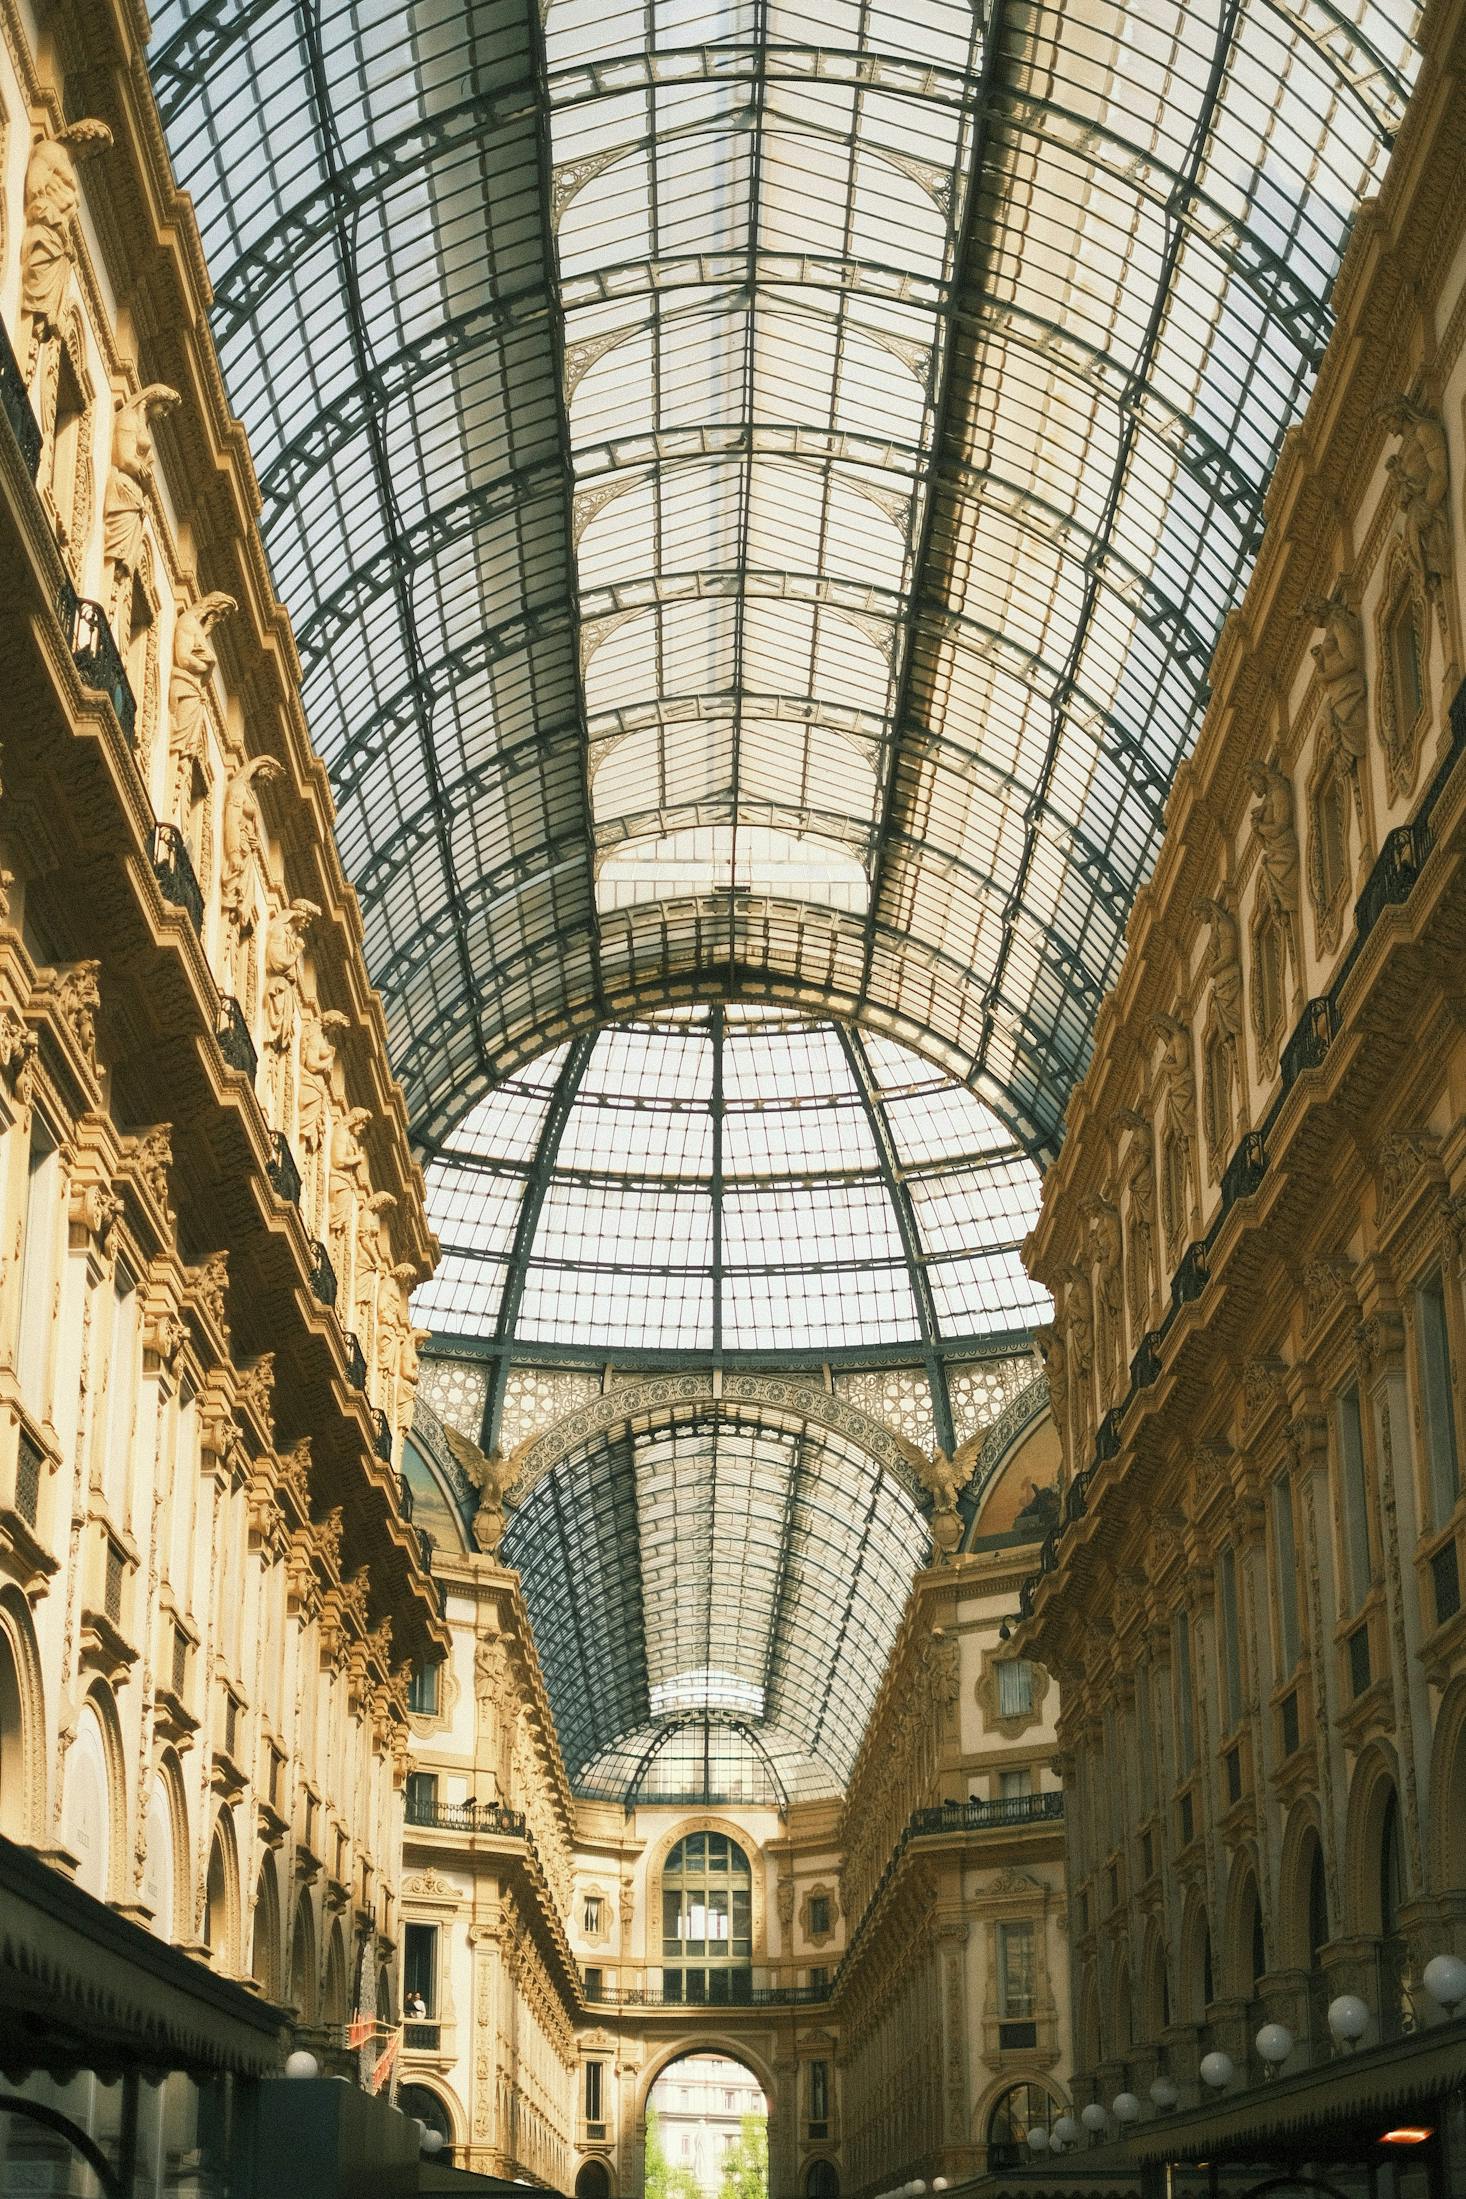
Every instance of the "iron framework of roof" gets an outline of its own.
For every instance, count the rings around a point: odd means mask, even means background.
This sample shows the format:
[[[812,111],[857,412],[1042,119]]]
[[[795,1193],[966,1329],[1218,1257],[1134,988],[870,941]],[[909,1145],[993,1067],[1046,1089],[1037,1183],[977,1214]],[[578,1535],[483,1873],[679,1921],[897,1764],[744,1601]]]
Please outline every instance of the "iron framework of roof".
[[[802,1002],[905,1037],[984,1094],[1040,1159],[1052,1150],[1177,764],[1197,729],[1212,638],[1247,577],[1277,446],[1311,385],[1351,211],[1376,180],[1413,78],[1416,7],[1365,0],[1005,0],[793,6],[782,0],[549,0],[323,0],[160,0],[152,69],[181,178],[197,200],[228,387],[252,435],[276,580],[295,617],[311,723],[336,788],[341,832],[417,1133],[431,1149],[481,1089],[555,1040],[637,1005],[748,994]]]

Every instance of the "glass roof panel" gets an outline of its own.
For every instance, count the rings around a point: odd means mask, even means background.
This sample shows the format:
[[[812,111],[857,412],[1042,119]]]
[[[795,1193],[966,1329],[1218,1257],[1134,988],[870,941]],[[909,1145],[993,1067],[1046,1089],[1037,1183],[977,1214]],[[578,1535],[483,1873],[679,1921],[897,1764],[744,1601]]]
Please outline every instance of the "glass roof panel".
[[[994,1104],[1039,1158],[1053,1150],[1178,761],[1196,734],[1213,637],[1251,570],[1267,481],[1329,333],[1328,296],[1359,201],[1376,187],[1414,78],[1420,0],[1207,0],[826,0],[405,0],[158,0],[151,68],[180,178],[197,206],[225,378],[251,436],[274,572],[295,620],[313,735],[327,762],[411,1115],[427,1150],[550,1031],[591,1027],[613,996],[649,1003],[784,986],[912,1038]]]
[[[596,1437],[537,1484],[513,1513],[502,1556],[519,1570],[572,1782],[584,1791],[621,1797],[645,1779],[644,1795],[684,1793],[699,1755],[718,1765],[716,1799],[753,1799],[748,1782],[770,1778],[769,1799],[837,1793],[849,1773],[894,1639],[913,1573],[926,1558],[929,1533],[917,1493],[840,1435],[808,1426],[752,1425],[692,1409],[642,1433]],[[598,1510],[594,1529],[580,1532],[585,1506]],[[649,1767],[666,1746],[671,1754],[660,1773]]]
[[[611,1026],[529,1067],[471,1110],[427,1169],[428,1213],[444,1247],[444,1267],[413,1301],[425,1324],[502,1344],[567,1345],[610,1352],[841,1350],[1025,1331],[1047,1313],[1047,1295],[1022,1281],[1016,1253],[1038,1210],[1035,1165],[979,1099],[901,1046],[786,1010],[712,1007]],[[472,1305],[474,1273],[483,1274],[483,1306]]]

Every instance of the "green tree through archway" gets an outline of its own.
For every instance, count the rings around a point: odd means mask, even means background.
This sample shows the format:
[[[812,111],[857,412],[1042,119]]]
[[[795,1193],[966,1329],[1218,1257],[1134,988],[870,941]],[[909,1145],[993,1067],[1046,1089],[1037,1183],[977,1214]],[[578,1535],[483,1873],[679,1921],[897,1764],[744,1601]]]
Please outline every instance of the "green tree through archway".
[[[724,2156],[718,2199],[768,2199],[768,2144],[766,2119],[755,2115],[744,2115],[739,2136]]]
[[[661,2119],[656,2109],[649,2107],[646,2119],[644,2186],[645,2199],[704,2199],[697,2180],[690,2168],[671,2163],[668,2159],[661,2133]]]

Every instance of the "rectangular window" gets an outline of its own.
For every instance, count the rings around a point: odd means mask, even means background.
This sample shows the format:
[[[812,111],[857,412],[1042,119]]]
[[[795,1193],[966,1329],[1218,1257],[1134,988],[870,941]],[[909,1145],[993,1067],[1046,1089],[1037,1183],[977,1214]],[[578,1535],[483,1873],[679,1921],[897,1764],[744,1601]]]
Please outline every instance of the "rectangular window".
[[[432,1772],[414,1771],[408,1775],[406,1790],[406,1810],[408,1823],[431,1824],[436,1820],[438,1796],[438,1775]]]
[[[999,2013],[1003,2020],[1030,2020],[1034,2012],[1034,1925],[1030,1922],[999,1923],[997,1930],[999,1985]]]
[[[818,1965],[809,1967],[808,1980],[811,1989],[816,1992],[823,1992],[828,1989],[829,1979],[828,1965]]]
[[[59,1160],[57,1148],[42,1124],[35,1120],[32,1129],[22,1245],[20,1325],[17,1368],[23,1400],[36,1419],[44,1418],[49,1401],[45,1394],[55,1269],[56,1217],[59,1195]]]
[[[1142,1807],[1148,1809],[1153,1806],[1155,1797],[1155,1767],[1153,1749],[1151,1703],[1151,1674],[1149,1665],[1140,1667],[1136,1675],[1136,1728],[1137,1732],[1139,1784]]]
[[[588,2061],[585,2065],[585,2117],[588,2122],[598,2123],[604,2121],[604,2064],[599,2061]]]
[[[1417,1290],[1416,1301],[1428,1474],[1433,1525],[1442,1526],[1454,1508],[1459,1492],[1447,1314],[1439,1271]]]
[[[1219,1564],[1219,1589],[1224,1696],[1227,1730],[1233,1729],[1240,1720],[1242,1708],[1242,1688],[1238,1599],[1235,1553],[1230,1546],[1222,1551]]]
[[[808,1917],[808,1928],[811,1936],[827,1934],[831,1928],[829,1896],[825,1895],[812,1895],[809,1900]]]
[[[1034,1690],[1032,1665],[1024,1659],[1005,1659],[997,1666],[999,1715],[1004,1718],[1017,1718],[1032,1716]]]
[[[584,1897],[583,1910],[583,1932],[589,1936],[598,1936],[602,1929],[604,1904],[601,1895],[591,1894]]]
[[[1032,1794],[1032,1771],[1027,1767],[999,1772],[999,1797],[1004,1800],[1016,1800]]]
[[[1357,1386],[1351,1386],[1338,1397],[1335,1416],[1339,1472],[1338,1493],[1346,1610],[1356,1611],[1369,1592],[1372,1580],[1367,1489],[1365,1474],[1361,1407]]]
[[[437,2009],[437,1963],[439,1926],[421,1923],[407,1923],[403,1930],[403,2005],[405,2011],[414,1997],[421,2000],[423,2011],[428,2018],[435,2017]]]
[[[602,1970],[600,1966],[588,1966],[584,1973],[585,1996],[590,2001],[599,2000],[602,1990]]]
[[[1272,1483],[1273,1546],[1278,1618],[1278,1647],[1282,1677],[1286,1678],[1296,1669],[1301,1652],[1294,1511],[1291,1481],[1287,1475],[1281,1475]]]
[[[1434,1625],[1438,1627],[1457,1615],[1461,1607],[1460,1581],[1456,1544],[1454,1538],[1443,1545],[1433,1556],[1430,1562],[1433,1595]]]
[[[408,1708],[410,1713],[422,1716],[434,1716],[438,1714],[440,1693],[441,1663],[414,1665],[408,1688]]]
[[[121,1512],[129,1485],[128,1465],[133,1442],[138,1382],[138,1337],[137,1295],[133,1279],[119,1263],[114,1276],[111,1343],[108,1366],[104,1431],[104,1455],[100,1465],[103,1485],[116,1514]]]
[[[1183,1610],[1176,1616],[1174,1637],[1175,1671],[1176,1727],[1179,1772],[1184,1775],[1194,1767],[1196,1754],[1189,1615]]]

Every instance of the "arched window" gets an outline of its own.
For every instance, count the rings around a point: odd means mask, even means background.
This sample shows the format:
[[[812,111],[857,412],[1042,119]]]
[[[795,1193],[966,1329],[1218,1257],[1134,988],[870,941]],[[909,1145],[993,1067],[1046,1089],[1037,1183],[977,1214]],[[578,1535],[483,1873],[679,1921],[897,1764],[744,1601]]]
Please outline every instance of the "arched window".
[[[1027,2142],[1029,2129],[1039,2127],[1047,2128],[1056,2111],[1049,2095],[1038,2085],[1019,2082],[999,2097],[990,2114],[987,2135],[987,2166],[989,2170],[1012,2167],[1031,2158]]]
[[[39,1719],[33,1707],[39,1696],[30,1619],[11,1590],[6,1592],[0,1624],[0,1834],[21,1842],[30,1836],[41,1782]]]
[[[258,1880],[254,1910],[251,1962],[251,1976],[267,2000],[278,2001],[280,1993],[281,1919],[273,1857],[266,1856],[262,1862]]]
[[[838,2199],[839,2189],[838,2173],[833,2163],[824,2159],[818,2159],[810,2163],[806,2173],[805,2184],[806,2199]]]
[[[740,1847],[725,1834],[710,1831],[688,1834],[669,1853],[662,1874],[662,1913],[663,1995],[667,2000],[694,2003],[729,2003],[746,1999],[752,1987],[752,1878],[749,1860]]]
[[[310,2023],[316,2019],[316,1975],[314,1922],[308,1894],[302,1892],[298,1900],[292,1935],[290,1965],[289,1998],[299,2022]]]
[[[324,1969],[321,1999],[321,2020],[328,2025],[346,2021],[348,1996],[347,1965],[344,1938],[339,1919],[332,1926]]]
[[[444,2150],[437,2155],[439,2164],[446,2163],[453,2140],[451,2119],[447,2107],[438,2094],[428,2086],[414,2083],[401,2085],[397,2097],[397,2105],[406,2116],[423,2121],[428,2130],[437,2132],[444,2140]]]
[[[575,2199],[610,2199],[610,2177],[604,2161],[593,2159],[583,2163],[575,2179]]]
[[[221,1813],[212,1838],[207,1875],[204,1926],[204,1942],[209,1950],[212,1966],[228,1975],[233,1973],[237,1963],[238,1874],[232,1838],[226,1817]]]

